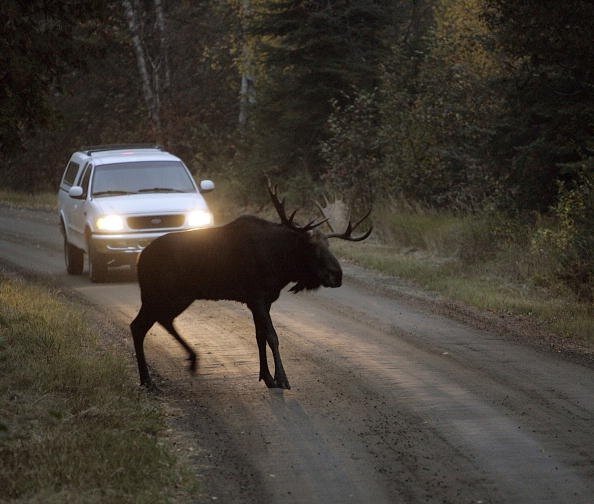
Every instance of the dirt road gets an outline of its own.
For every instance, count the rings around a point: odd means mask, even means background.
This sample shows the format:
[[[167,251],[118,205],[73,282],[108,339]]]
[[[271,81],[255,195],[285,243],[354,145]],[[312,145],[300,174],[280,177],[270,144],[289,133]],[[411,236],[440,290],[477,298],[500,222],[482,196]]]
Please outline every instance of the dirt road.
[[[200,353],[198,376],[187,374],[183,353],[174,340],[160,329],[152,330],[146,342],[147,357],[163,391],[162,398],[171,416],[172,435],[189,456],[187,460],[204,481],[204,491],[195,502],[257,503],[585,503],[594,503],[594,375],[592,368],[555,353],[541,351],[488,331],[477,329],[436,314],[395,291],[374,287],[374,276],[353,267],[347,267],[344,286],[304,295],[283,294],[271,312],[280,338],[285,368],[293,388],[289,391],[268,390],[258,379],[257,349],[250,312],[237,303],[197,302],[176,321],[180,331]],[[101,308],[119,325],[127,325],[140,305],[138,287],[130,276],[117,271],[106,285],[91,284],[87,277],[70,277],[64,273],[61,238],[54,215],[0,207],[0,260],[51,276]],[[125,348],[133,358],[129,341]]]

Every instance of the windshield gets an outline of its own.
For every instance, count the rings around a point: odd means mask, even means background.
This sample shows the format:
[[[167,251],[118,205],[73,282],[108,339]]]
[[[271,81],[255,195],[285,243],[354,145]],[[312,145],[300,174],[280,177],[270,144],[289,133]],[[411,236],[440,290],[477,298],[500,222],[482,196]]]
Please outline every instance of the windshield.
[[[138,162],[116,163],[96,166],[93,175],[92,196],[104,196],[143,193],[188,193],[196,191],[189,174],[183,164],[178,161],[144,161]]]

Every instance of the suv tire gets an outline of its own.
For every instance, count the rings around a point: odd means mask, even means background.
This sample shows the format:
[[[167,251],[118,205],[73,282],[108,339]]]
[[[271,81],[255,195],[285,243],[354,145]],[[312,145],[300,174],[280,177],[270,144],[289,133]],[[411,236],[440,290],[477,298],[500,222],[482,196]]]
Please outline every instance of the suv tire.
[[[96,252],[90,241],[88,246],[89,254],[88,252],[89,260],[89,276],[91,281],[95,283],[101,283],[106,281],[108,270],[108,266],[107,255]]]
[[[68,242],[66,237],[64,237],[64,253],[66,269],[69,274],[74,275],[78,275],[82,274],[84,266],[84,252],[78,248],[74,246]]]

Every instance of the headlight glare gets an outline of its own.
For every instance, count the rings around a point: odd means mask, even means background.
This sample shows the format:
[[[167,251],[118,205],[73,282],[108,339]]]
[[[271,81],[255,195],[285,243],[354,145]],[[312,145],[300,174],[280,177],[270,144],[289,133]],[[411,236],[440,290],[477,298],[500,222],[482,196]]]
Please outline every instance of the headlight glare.
[[[213,224],[213,217],[211,213],[207,211],[201,210],[197,210],[191,212],[187,214],[187,222],[188,226],[193,227],[202,227],[209,226]]]
[[[121,231],[124,229],[124,222],[123,218],[118,215],[106,215],[108,216],[103,216],[97,219],[96,224],[98,229],[102,231],[108,231],[112,232]]]

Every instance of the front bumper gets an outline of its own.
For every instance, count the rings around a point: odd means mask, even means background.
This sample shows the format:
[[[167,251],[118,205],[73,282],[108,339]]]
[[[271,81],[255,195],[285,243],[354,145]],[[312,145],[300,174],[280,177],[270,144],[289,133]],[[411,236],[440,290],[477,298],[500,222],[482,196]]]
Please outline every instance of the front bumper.
[[[166,234],[166,232],[147,232],[143,233],[117,234],[93,234],[91,238],[92,245],[95,251],[102,254],[139,254],[152,241],[160,236]]]

